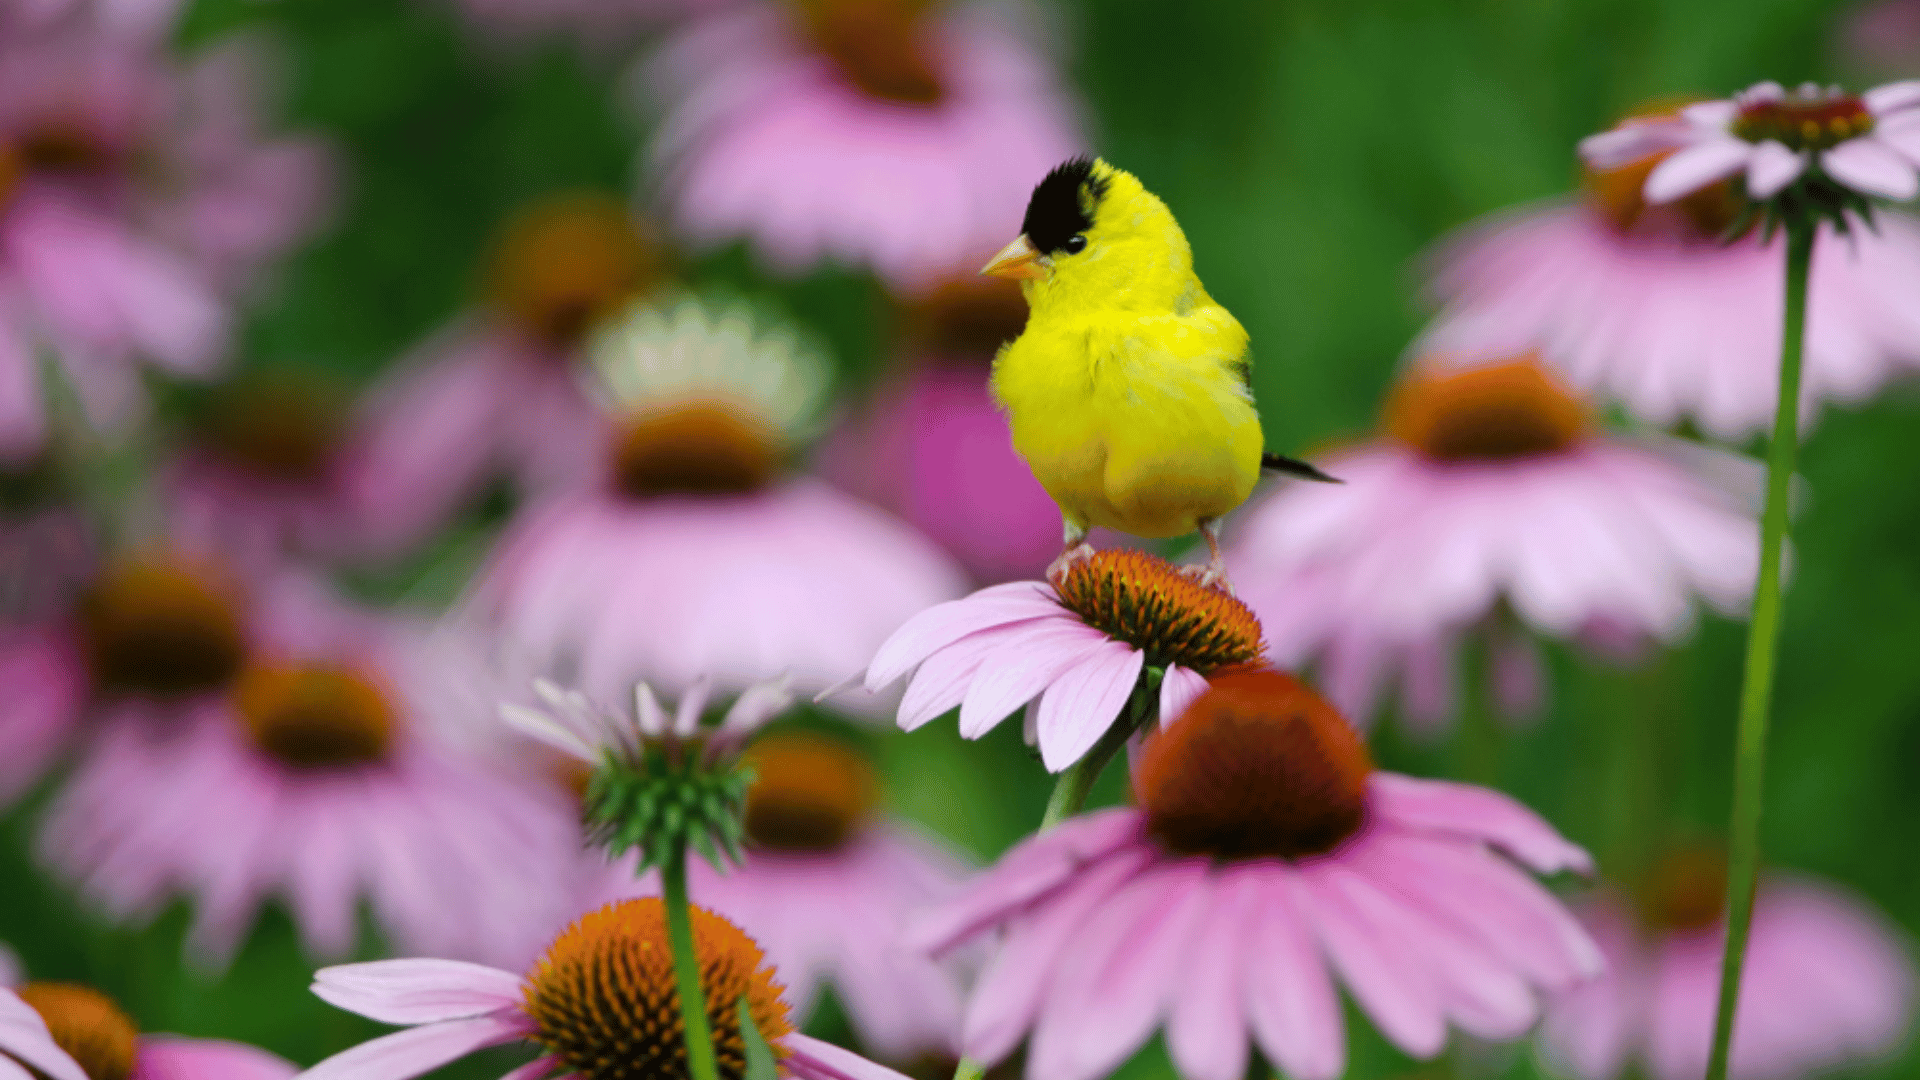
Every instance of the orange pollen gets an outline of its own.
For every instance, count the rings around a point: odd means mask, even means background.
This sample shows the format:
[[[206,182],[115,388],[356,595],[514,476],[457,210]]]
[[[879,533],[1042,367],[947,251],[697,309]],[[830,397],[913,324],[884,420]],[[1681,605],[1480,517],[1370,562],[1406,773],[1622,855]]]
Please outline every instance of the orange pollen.
[[[1145,652],[1150,666],[1177,664],[1207,676],[1224,667],[1258,661],[1265,655],[1260,624],[1248,606],[1225,592],[1201,585],[1164,560],[1139,551],[1114,550],[1100,552],[1074,565],[1058,588],[1060,603],[1076,614],[1088,625]]]
[[[582,917],[557,938],[525,981],[526,1011],[536,1025],[535,1040],[563,1062],[565,1072],[582,1080],[686,1080],[690,1078],[664,905],[657,897],[616,902]],[[781,1041],[793,1030],[783,988],[758,945],[727,919],[696,906],[690,910],[694,948],[721,1080],[744,1080],[747,1068],[736,1003],[745,995],[753,1021],[778,1057],[787,1053]]]
[[[1644,198],[1644,186],[1649,173],[1672,152],[1658,152],[1609,170],[1584,169],[1583,178],[1591,205],[1621,233],[1676,233],[1686,238],[1719,242],[1740,215],[1745,203],[1742,193],[1731,180],[1723,180],[1700,189],[1663,208],[1650,208]],[[1651,103],[1629,115],[1628,119],[1657,119],[1675,116],[1689,100],[1665,100]]]
[[[1810,94],[1794,92],[1779,100],[1751,102],[1741,108],[1731,127],[1732,133],[1750,142],[1777,141],[1794,150],[1823,150],[1874,130],[1875,119],[1859,96],[1829,91],[1816,91]]]
[[[202,428],[204,440],[222,457],[264,478],[295,483],[314,483],[326,477],[340,439],[344,418],[338,394],[311,375],[286,370],[244,375],[214,393]]]
[[[95,682],[104,689],[174,696],[218,688],[231,680],[243,660],[243,634],[236,598],[215,574],[188,564],[163,558],[129,561],[105,570],[84,593],[79,610],[86,650]]]
[[[618,312],[630,300],[658,283],[665,271],[659,254],[624,204],[610,197],[579,193],[534,203],[508,222],[494,246],[485,291],[493,306],[536,338],[558,348],[573,346],[598,321]]]
[[[945,93],[934,57],[921,26],[926,3],[912,0],[803,0],[806,27],[820,51],[829,56],[844,77],[866,96],[909,105],[928,106],[940,103]]]
[[[947,281],[909,302],[902,312],[905,335],[918,350],[938,356],[991,358],[1001,345],[1018,337],[1025,327],[1029,309],[1016,281],[978,276]]]
[[[1429,369],[1412,371],[1391,393],[1384,410],[1384,426],[1391,437],[1436,460],[1502,460],[1550,454],[1566,450],[1584,436],[1589,418],[1583,404],[1551,378],[1531,353],[1521,360],[1448,371]]]
[[[61,982],[30,982],[14,992],[40,1015],[56,1045],[74,1059],[90,1080],[128,1080],[133,1075],[137,1057],[138,1028],[111,998],[86,986]]]
[[[879,797],[876,775],[866,758],[838,741],[807,734],[768,735],[755,743],[744,756],[755,775],[746,800],[745,827],[749,840],[759,847],[787,851],[832,851],[844,845],[870,815]]]
[[[319,666],[248,665],[235,683],[234,696],[238,717],[258,749],[299,771],[352,767],[385,760],[398,722],[388,698],[374,682],[359,673],[340,668]]]
[[[1704,929],[1718,924],[1723,917],[1727,885],[1727,861],[1725,851],[1714,845],[1694,844],[1676,848],[1663,855],[1647,876],[1640,899],[1641,918],[1644,924],[1653,929],[1686,931]]]
[[[1361,828],[1366,818],[1367,778],[1373,766],[1363,740],[1333,707],[1298,679],[1270,668],[1224,673],[1171,725],[1149,738],[1134,769],[1134,786],[1151,834],[1174,853],[1229,859],[1266,857],[1299,858],[1330,852]]]
[[[645,410],[628,416],[615,433],[612,451],[614,480],[619,491],[634,498],[673,493],[704,494],[737,494],[761,489],[776,479],[782,464],[778,438],[771,426],[747,410],[720,401],[693,401]]]

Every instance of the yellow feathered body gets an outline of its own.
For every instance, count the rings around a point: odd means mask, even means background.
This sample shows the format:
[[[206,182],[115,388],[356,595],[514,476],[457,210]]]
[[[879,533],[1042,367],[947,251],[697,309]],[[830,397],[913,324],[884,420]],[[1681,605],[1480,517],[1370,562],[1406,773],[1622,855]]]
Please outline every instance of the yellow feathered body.
[[[1031,313],[1023,335],[1002,348],[994,365],[993,390],[1009,418],[1014,446],[1072,525],[1108,527],[1146,538],[1184,535],[1240,506],[1259,480],[1264,437],[1247,383],[1249,338],[1237,320],[1208,296],[1192,269],[1188,243],[1165,205],[1129,174],[1098,161],[1094,169],[1104,189],[1092,211],[1085,251],[1059,261],[1048,278],[1023,283]]]

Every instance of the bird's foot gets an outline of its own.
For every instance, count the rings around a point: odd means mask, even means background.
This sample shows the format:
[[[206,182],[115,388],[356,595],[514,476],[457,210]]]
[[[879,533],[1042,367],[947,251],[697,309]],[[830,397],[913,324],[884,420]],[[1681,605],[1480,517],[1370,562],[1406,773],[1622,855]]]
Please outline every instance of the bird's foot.
[[[1095,554],[1095,549],[1089,544],[1082,542],[1064,550],[1047,568],[1046,580],[1058,590],[1062,586],[1067,576],[1075,566],[1092,558]]]
[[[1178,569],[1181,574],[1194,580],[1201,587],[1213,589],[1231,597],[1235,595],[1223,562],[1216,559],[1205,564],[1181,566]]]

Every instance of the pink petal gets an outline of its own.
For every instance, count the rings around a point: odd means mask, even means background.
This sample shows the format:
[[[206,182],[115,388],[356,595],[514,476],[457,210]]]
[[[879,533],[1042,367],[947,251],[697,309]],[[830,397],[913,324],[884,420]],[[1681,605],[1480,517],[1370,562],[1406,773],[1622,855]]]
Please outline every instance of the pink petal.
[[[1915,167],[1888,145],[1873,137],[1860,137],[1843,142],[1819,155],[1822,165],[1831,176],[1856,190],[1896,200],[1911,199],[1920,189],[1920,180],[1916,180]]]
[[[1243,967],[1248,1011],[1257,1038],[1265,1053],[1295,1080],[1332,1080],[1345,1070],[1344,1030],[1339,1001],[1326,966],[1312,937],[1312,921],[1297,870],[1286,865],[1267,869],[1240,884],[1244,916],[1255,926],[1249,953],[1259,959]]]
[[[409,1080],[483,1048],[509,1043],[526,1035],[530,1029],[527,1017],[516,1012],[468,1018],[409,1029],[369,1041],[330,1057],[302,1073],[301,1080]]]
[[[1747,185],[1750,195],[1757,199],[1770,198],[1796,180],[1806,169],[1806,156],[1774,140],[1767,140],[1757,144],[1753,151],[1751,163],[1748,168]]]
[[[1081,758],[1116,721],[1132,693],[1145,660],[1144,653],[1121,641],[1107,641],[1052,685],[1041,698],[1037,727],[1043,764],[1049,772],[1060,772]]]
[[[1045,617],[1062,617],[1065,611],[1046,597],[1038,583],[1020,582],[981,591],[964,598],[938,604],[912,617],[879,648],[868,668],[865,685],[869,691],[877,691],[898,680],[935,652],[975,632],[1010,623]]]
[[[1310,912],[1328,956],[1354,997],[1388,1040],[1412,1057],[1431,1058],[1444,1046],[1446,1033],[1439,995],[1416,956],[1410,953],[1404,943],[1382,934],[1380,926],[1363,917],[1345,891],[1345,870],[1332,860],[1299,877],[1301,907]]]
[[[1190,961],[1174,986],[1172,1009],[1166,1032],[1167,1048],[1181,1076],[1196,1080],[1244,1080],[1249,1059],[1247,1026],[1242,991],[1247,965],[1267,969],[1273,959],[1263,955],[1258,966],[1241,963],[1252,941],[1247,927],[1259,917],[1259,898],[1252,897],[1245,873],[1224,874],[1215,882],[1211,891],[1212,915],[1192,945]]]
[[[1920,105],[1920,80],[1905,80],[1880,86],[1867,91],[1862,96],[1863,102],[1877,118],[1884,118],[1888,114]]]
[[[1667,120],[1630,122],[1612,130],[1585,137],[1579,145],[1579,154],[1596,169],[1612,169],[1683,144],[1688,135],[1684,125]]]
[[[1073,619],[1039,621],[1006,639],[1006,643],[982,661],[979,673],[972,681],[961,704],[958,729],[964,738],[979,738],[1040,693],[1065,672],[1082,661],[1106,639],[1102,633]]]
[[[1660,204],[1670,202],[1740,172],[1750,160],[1753,146],[1735,137],[1709,139],[1677,151],[1654,168],[1648,177],[1644,189],[1644,196],[1649,203]]]
[[[1043,833],[1027,838],[1000,858],[994,866],[973,880],[959,896],[927,912],[913,927],[909,943],[921,951],[938,955],[952,948],[1085,871],[1091,865],[1140,836],[1142,817],[1135,809],[1115,808],[1071,817]]]
[[[0,988],[0,1061],[9,1054],[55,1080],[89,1080],[86,1075],[67,1053],[54,1043],[40,1014],[9,989]]]
[[[476,1016],[518,1006],[523,1000],[520,977],[499,969],[462,961],[427,959],[398,959],[329,967],[316,972],[313,992],[331,1005],[392,1025],[418,1025]]]
[[[243,1044],[221,1040],[184,1038],[168,1036],[142,1036],[136,1073],[140,1080],[289,1080],[300,1071],[292,1063],[266,1051]]]
[[[782,1061],[782,1067],[805,1080],[909,1080],[903,1075],[832,1044],[794,1032],[784,1037],[782,1042],[792,1053]]]
[[[974,677],[984,661],[1024,628],[1017,624],[988,628],[948,644],[925,659],[913,676],[899,706],[896,722],[902,730],[912,731],[961,704]]]
[[[1161,687],[1158,722],[1160,727],[1164,728],[1180,716],[1209,686],[1207,679],[1196,672],[1177,665],[1169,665],[1165,671]]]
[[[1463,783],[1419,779],[1378,770],[1370,779],[1372,810],[1384,821],[1416,831],[1436,831],[1466,836],[1500,848],[1542,874],[1569,869],[1591,873],[1592,859],[1583,849],[1567,841],[1528,808],[1500,792]]]
[[[544,1080],[562,1067],[562,1063],[557,1057],[543,1056],[504,1075],[500,1080]]]

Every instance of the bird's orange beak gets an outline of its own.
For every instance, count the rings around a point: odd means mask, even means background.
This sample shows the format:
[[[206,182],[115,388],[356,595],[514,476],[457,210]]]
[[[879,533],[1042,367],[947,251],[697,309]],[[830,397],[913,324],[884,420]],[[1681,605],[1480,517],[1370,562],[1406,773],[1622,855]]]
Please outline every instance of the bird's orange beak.
[[[1048,264],[1043,254],[1035,248],[1024,233],[1000,251],[981,269],[981,274],[1010,279],[1039,279],[1046,275]]]

